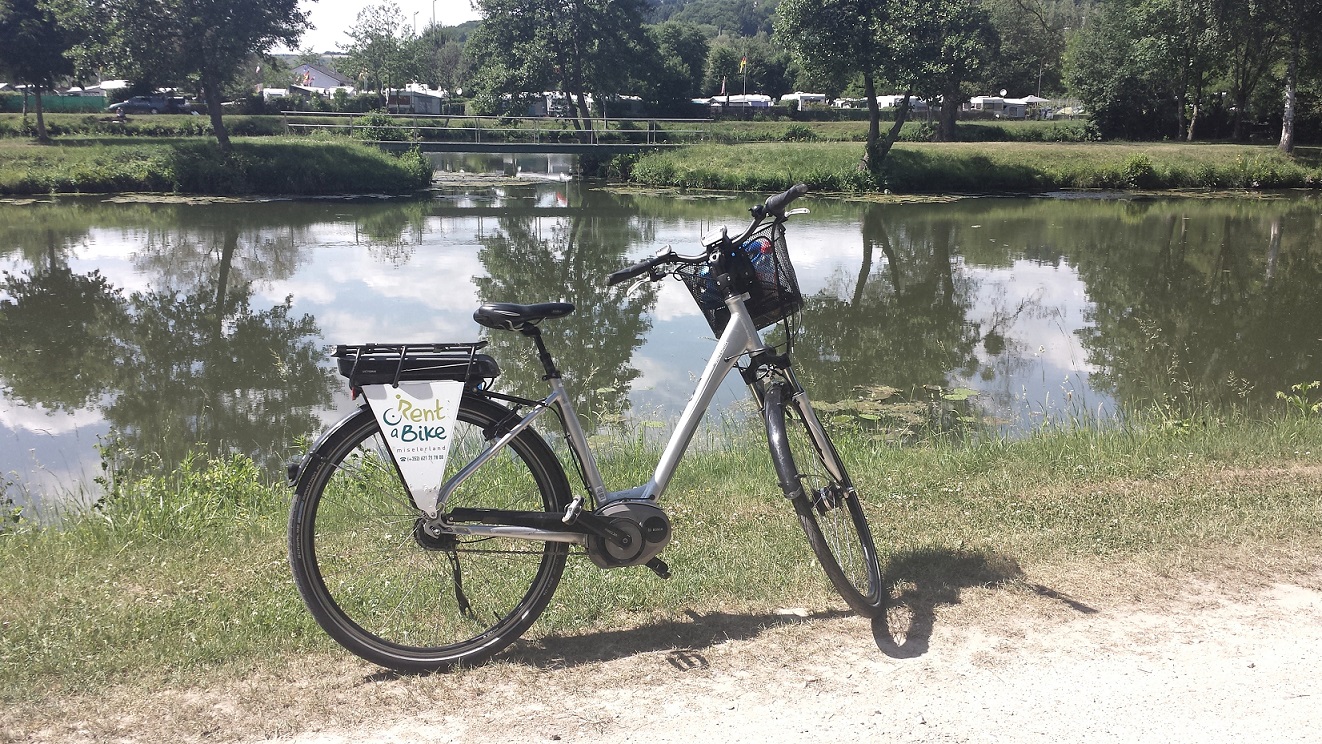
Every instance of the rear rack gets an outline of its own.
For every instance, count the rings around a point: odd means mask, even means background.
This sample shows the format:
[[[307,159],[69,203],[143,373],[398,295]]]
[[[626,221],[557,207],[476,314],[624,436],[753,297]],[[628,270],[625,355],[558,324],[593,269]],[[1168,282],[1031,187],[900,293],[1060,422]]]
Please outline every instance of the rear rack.
[[[500,367],[492,356],[476,353],[487,345],[487,341],[447,343],[375,343],[359,345],[336,345],[331,355],[338,359],[338,373],[349,379],[351,387],[359,388],[364,385],[385,384],[396,386],[402,381],[458,380],[470,385],[479,385],[500,376]]]

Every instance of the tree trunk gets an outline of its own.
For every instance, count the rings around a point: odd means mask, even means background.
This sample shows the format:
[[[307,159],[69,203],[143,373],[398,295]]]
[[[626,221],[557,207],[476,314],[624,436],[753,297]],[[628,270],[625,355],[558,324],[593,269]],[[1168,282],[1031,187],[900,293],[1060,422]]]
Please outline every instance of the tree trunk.
[[[207,103],[208,112],[216,139],[221,152],[227,155],[231,153],[233,149],[226,129],[222,119],[222,103],[220,91],[220,86],[214,76],[207,75],[203,78],[202,83],[204,87],[204,96]]]
[[[880,150],[883,157],[887,154],[897,140],[904,124],[911,110],[911,102],[912,90],[908,90],[905,95],[896,111],[895,120],[892,125],[881,145]]]
[[[1281,136],[1278,148],[1281,152],[1292,154],[1294,147],[1294,131],[1297,97],[1297,87],[1298,59],[1301,42],[1299,31],[1291,32],[1290,47],[1285,84],[1285,96]]]
[[[592,122],[590,110],[586,102],[585,94],[581,85],[575,93],[575,99],[577,115],[582,123],[582,129],[585,143],[590,144],[592,139]]]
[[[1233,101],[1235,109],[1233,120],[1231,139],[1235,141],[1240,142],[1247,140],[1245,113],[1248,97],[1247,91],[1241,90],[1236,90]]]
[[[954,85],[950,90],[943,91],[942,103],[935,140],[939,142],[954,142],[956,135],[956,125],[960,98],[958,85]]]
[[[42,98],[42,86],[39,84],[34,86],[35,96],[34,95],[36,119],[37,138],[40,143],[45,144],[50,144],[50,139],[45,125]]]
[[[881,163],[885,156],[884,152],[880,150],[880,108],[877,101],[874,75],[869,71],[864,73],[865,94],[869,112],[869,124],[865,148],[864,163],[871,173],[876,174],[880,172]]]

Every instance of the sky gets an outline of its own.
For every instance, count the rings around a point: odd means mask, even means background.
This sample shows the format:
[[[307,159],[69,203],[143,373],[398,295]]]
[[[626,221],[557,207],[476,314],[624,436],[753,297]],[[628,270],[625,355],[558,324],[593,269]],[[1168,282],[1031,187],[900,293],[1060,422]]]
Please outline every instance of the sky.
[[[346,31],[355,24],[359,11],[370,5],[379,5],[390,0],[305,0],[299,6],[309,12],[310,21],[315,28],[304,33],[298,49],[311,48],[315,52],[338,51],[349,42]],[[435,22],[444,26],[454,26],[480,17],[473,9],[469,0],[393,0],[399,6],[406,21],[416,21],[418,31],[422,31],[432,21],[434,12]]]

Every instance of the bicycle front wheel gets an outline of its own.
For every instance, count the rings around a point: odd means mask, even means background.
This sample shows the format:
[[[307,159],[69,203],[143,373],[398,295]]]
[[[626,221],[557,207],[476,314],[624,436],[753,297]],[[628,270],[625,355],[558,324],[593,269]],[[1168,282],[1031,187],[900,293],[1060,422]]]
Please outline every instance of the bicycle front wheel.
[[[371,410],[365,407],[345,421],[312,452],[297,485],[289,526],[290,563],[298,590],[318,624],[343,647],[372,662],[399,671],[430,671],[477,663],[509,645],[531,626],[548,604],[561,578],[568,550],[567,544],[509,539],[427,535]],[[446,506],[563,513],[569,501],[569,486],[559,462],[541,437],[528,429],[465,482]],[[481,453],[509,411],[476,396],[465,395],[453,430],[447,477]]]
[[[886,595],[874,541],[859,497],[829,437],[816,421],[806,401],[793,395],[788,384],[782,382],[771,385],[764,399],[766,425],[772,457],[785,495],[791,499],[812,550],[837,591],[853,610],[866,617],[876,617],[884,608]]]

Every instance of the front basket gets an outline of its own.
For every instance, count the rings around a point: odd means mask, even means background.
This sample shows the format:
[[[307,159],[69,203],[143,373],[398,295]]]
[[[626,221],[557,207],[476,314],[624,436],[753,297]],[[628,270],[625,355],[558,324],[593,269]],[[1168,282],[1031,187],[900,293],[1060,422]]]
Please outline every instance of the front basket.
[[[751,264],[751,271],[744,272],[749,278],[740,289],[750,295],[746,303],[758,330],[767,327],[799,311],[802,307],[802,297],[785,241],[783,223],[773,221],[756,232],[742,245],[734,260]],[[708,265],[683,265],[674,272],[683,280],[717,337],[722,333],[729,320],[729,311]]]

